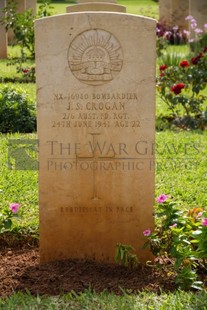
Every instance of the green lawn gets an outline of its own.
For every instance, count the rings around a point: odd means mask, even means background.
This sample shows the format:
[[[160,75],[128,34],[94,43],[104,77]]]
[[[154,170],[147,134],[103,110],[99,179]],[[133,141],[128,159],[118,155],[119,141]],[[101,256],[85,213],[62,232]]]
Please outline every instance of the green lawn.
[[[67,310],[207,310],[207,294],[204,292],[198,293],[179,291],[167,294],[163,293],[159,296],[155,294],[147,292],[141,292],[138,294],[130,295],[126,293],[122,296],[118,296],[104,292],[100,294],[97,294],[89,290],[79,295],[72,293],[61,296],[51,297],[41,296],[32,296],[29,294],[20,294],[22,293],[13,294],[11,297],[4,300],[0,300],[0,309],[11,310],[54,310],[64,309]]]

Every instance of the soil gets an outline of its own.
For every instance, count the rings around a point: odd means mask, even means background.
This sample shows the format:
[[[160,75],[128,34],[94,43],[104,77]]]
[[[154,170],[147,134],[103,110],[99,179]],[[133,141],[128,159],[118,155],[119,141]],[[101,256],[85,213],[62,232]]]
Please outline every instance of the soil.
[[[104,290],[118,294],[122,294],[122,289],[127,290],[132,293],[137,291],[146,290],[158,293],[165,291],[172,291],[176,288],[173,275],[169,276],[163,267],[159,269],[151,266],[138,266],[135,270],[121,266],[82,260],[68,260],[52,262],[42,265],[39,264],[39,251],[37,247],[27,248],[22,249],[10,248],[5,248],[0,250],[0,297],[5,297],[16,291],[20,291],[24,292],[28,289],[32,294],[47,295],[57,295],[73,291],[79,293],[90,287],[98,293]]]

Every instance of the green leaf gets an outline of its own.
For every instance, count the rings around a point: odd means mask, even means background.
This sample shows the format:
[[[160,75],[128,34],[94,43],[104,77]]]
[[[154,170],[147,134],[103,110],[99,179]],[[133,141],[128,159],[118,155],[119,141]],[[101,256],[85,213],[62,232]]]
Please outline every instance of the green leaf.
[[[11,219],[7,219],[6,221],[5,219],[4,226],[6,230],[9,230],[11,228],[12,224],[12,223]]]
[[[194,284],[191,285],[191,287],[196,289],[199,290],[203,290],[203,283],[200,281],[196,281],[192,283]]]
[[[183,242],[189,245],[192,243],[190,242],[186,239],[184,239]]]

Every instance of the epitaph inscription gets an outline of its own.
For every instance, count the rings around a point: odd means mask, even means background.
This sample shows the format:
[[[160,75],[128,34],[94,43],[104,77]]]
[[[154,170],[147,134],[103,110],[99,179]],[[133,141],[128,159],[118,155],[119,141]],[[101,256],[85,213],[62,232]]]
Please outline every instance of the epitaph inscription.
[[[120,44],[116,38],[110,33],[104,30],[98,29],[91,30],[85,31],[77,36],[72,42],[69,48],[68,53],[68,58],[69,66],[74,76],[80,81],[89,85],[100,85],[113,80],[116,75],[121,71],[123,62],[123,53]]]

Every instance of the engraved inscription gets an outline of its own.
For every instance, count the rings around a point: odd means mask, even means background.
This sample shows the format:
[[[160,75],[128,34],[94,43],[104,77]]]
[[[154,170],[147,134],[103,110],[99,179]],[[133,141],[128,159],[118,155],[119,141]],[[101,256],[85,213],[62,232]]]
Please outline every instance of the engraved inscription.
[[[54,99],[53,103],[55,106],[59,105],[59,113],[55,119],[51,120],[51,128],[88,128],[92,129],[111,128],[130,128],[137,129],[141,127],[141,121],[136,113],[131,113],[133,104],[139,105],[139,94],[134,92],[122,93],[97,93],[95,92],[91,94],[87,93],[54,93]]]
[[[134,213],[133,206],[129,206],[123,207],[112,205],[108,206],[108,205],[104,207],[100,207],[96,206],[95,207],[77,206],[76,207],[70,206],[65,206],[60,207],[60,213],[66,215],[66,214],[85,213],[85,214],[90,213],[95,213],[99,214],[104,212],[109,213]]]
[[[74,39],[69,47],[68,54],[68,61],[71,71],[76,78],[80,81],[89,85],[100,85],[113,80],[116,75],[121,71],[123,62],[123,54],[121,46],[117,39],[110,33],[104,30],[98,29],[88,30],[80,34]]]

